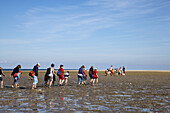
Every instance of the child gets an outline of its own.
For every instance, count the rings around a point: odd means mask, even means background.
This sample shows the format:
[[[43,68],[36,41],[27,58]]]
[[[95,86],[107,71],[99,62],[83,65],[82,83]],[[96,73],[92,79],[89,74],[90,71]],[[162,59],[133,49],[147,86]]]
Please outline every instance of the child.
[[[122,75],[122,70],[120,66],[119,70],[118,74],[119,72],[119,75]]]
[[[60,68],[57,73],[59,73],[61,74],[58,74],[59,78],[59,84],[61,87],[63,83],[65,78],[64,77],[64,72],[63,65],[60,65]]]
[[[19,82],[20,74],[22,74],[22,71],[18,71],[20,72],[14,74],[14,84],[15,88],[19,87]]]
[[[67,71],[64,75],[65,81],[65,85],[67,85],[68,81],[68,77],[71,77],[69,75],[69,71]]]
[[[86,68],[85,67],[83,71],[84,77],[83,75],[84,81],[84,85],[86,85],[87,76],[86,72]]]
[[[95,68],[93,78],[93,86],[96,80],[96,83],[98,83],[98,79],[97,68]]]
[[[18,66],[14,68],[12,74],[11,72],[11,76],[9,76],[14,78],[14,74],[17,73],[19,73],[20,68],[21,70],[21,65],[16,65]],[[14,81],[12,85],[12,89],[14,87],[15,83],[15,78]]]
[[[2,75],[5,76],[5,74],[3,72],[1,66],[0,68],[0,76],[1,88],[3,88],[3,80]]]

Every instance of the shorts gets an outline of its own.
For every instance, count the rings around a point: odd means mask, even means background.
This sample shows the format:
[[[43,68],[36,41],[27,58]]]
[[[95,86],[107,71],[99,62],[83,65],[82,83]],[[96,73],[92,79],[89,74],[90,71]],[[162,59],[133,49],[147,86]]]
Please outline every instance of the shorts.
[[[60,79],[64,80],[65,79],[64,76],[59,76],[59,80]]]
[[[53,76],[51,77],[50,75],[48,78],[49,81],[53,81]]]
[[[38,79],[37,76],[32,77],[34,78],[33,85],[37,84],[38,83]]]
[[[18,84],[19,82],[18,77],[14,77],[14,82]]]
[[[0,77],[0,81],[3,81],[3,79],[4,78]]]

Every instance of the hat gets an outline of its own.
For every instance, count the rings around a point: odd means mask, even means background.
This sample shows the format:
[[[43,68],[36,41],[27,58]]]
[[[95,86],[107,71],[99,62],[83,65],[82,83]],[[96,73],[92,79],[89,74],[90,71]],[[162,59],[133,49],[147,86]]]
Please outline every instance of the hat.
[[[40,63],[38,63],[36,64],[40,66]]]
[[[98,69],[96,68],[95,68],[96,70]]]
[[[18,72],[22,74],[22,71],[20,71]]]

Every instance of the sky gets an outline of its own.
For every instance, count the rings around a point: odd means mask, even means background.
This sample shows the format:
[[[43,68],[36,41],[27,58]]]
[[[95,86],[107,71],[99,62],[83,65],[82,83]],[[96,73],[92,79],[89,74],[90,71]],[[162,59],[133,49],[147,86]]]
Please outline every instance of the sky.
[[[113,65],[114,68],[118,68],[122,66],[125,66],[127,70],[170,70],[170,0],[0,0],[0,52],[1,50],[0,59],[0,66],[4,68],[14,68],[16,65],[21,64],[23,68],[32,68],[37,63],[41,64],[41,69],[45,69],[49,67],[51,63],[55,63],[55,68],[59,68],[59,64],[63,64],[65,69],[78,69],[81,65],[85,65],[88,70],[92,65],[97,68],[103,70]]]

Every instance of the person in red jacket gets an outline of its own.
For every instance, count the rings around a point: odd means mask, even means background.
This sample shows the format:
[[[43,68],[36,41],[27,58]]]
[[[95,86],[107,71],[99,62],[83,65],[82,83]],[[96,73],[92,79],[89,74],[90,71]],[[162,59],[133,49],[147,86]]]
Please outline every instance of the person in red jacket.
[[[63,65],[60,65],[60,69],[58,70],[62,73],[61,74],[59,77],[59,85],[61,86],[63,83],[65,79],[64,76],[64,72]]]
[[[96,83],[98,83],[98,79],[97,68],[95,68],[93,78],[93,82],[92,82],[94,86],[94,84],[96,80]]]

